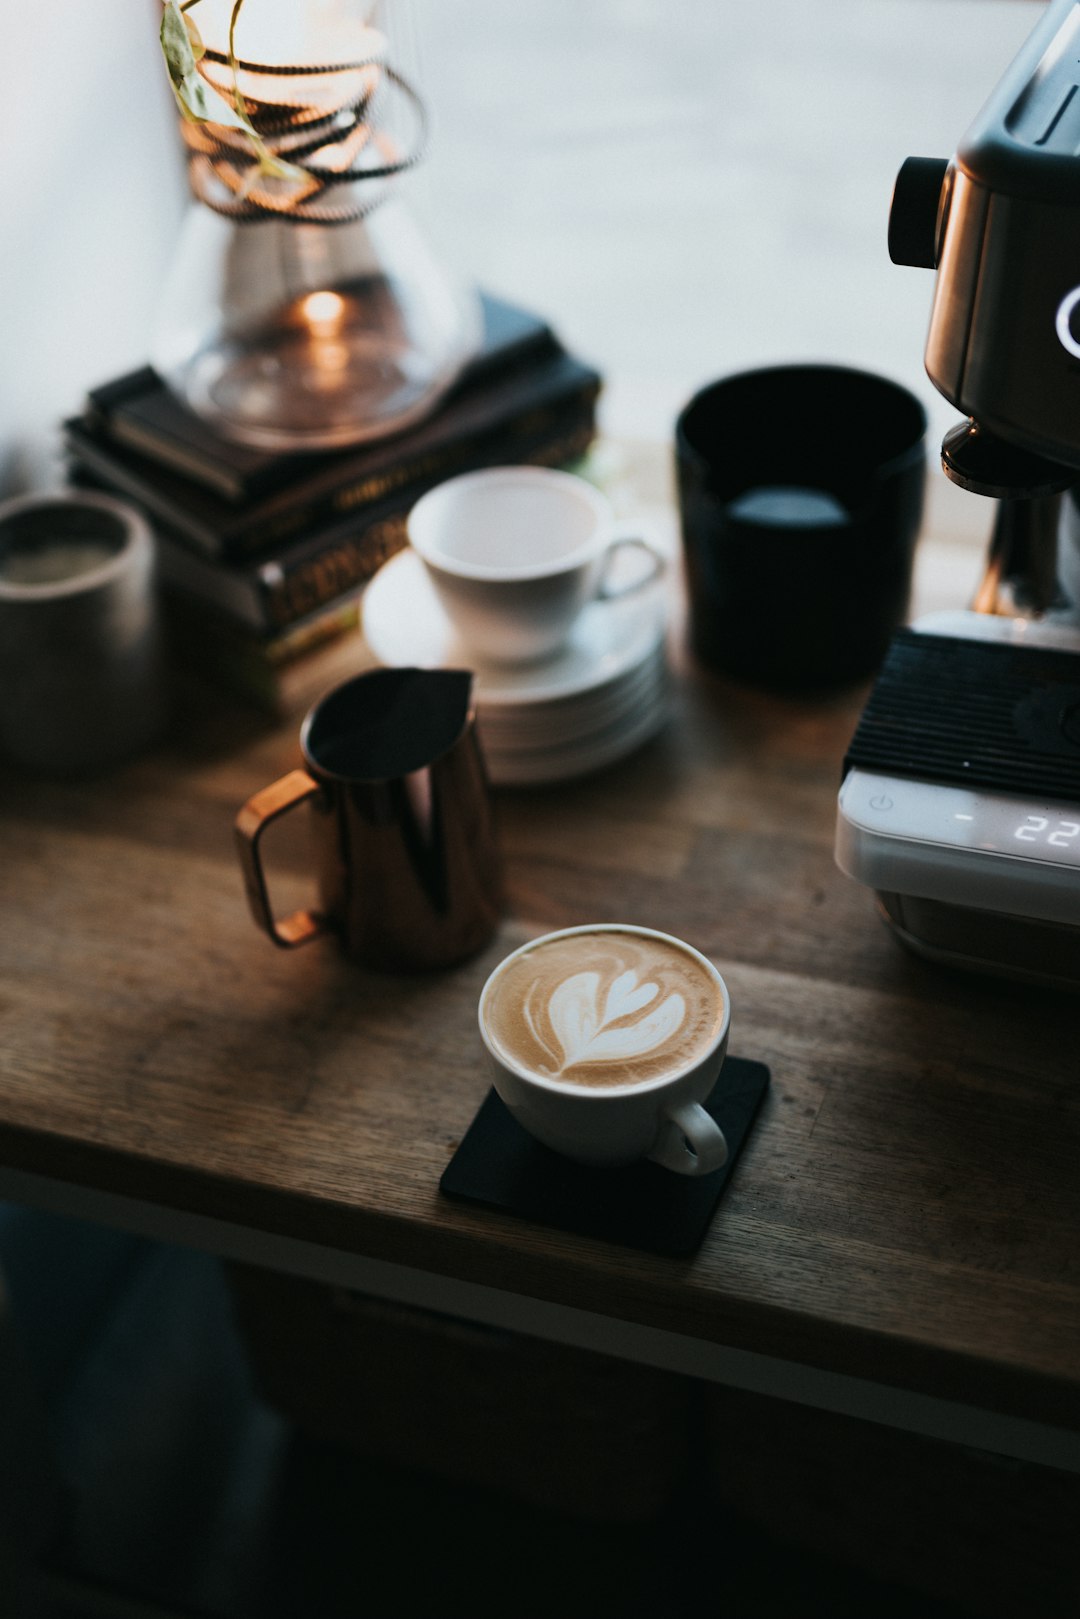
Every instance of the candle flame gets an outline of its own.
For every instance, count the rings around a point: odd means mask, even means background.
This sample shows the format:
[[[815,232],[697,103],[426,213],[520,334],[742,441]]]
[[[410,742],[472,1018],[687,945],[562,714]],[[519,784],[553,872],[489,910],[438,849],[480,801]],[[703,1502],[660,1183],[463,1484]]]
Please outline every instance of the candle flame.
[[[321,336],[331,336],[338,331],[342,323],[345,311],[345,301],[342,296],[332,291],[324,290],[308,294],[302,299],[299,307],[301,315],[309,324],[314,332]]]

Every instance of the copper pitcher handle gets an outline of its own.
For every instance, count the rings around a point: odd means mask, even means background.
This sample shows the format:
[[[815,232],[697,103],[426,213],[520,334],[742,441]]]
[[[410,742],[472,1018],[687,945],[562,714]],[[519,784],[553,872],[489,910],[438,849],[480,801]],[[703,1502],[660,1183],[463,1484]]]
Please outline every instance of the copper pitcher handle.
[[[299,910],[280,920],[275,917],[269,895],[260,847],[262,833],[274,820],[321,793],[320,785],[304,770],[297,769],[255,794],[238,813],[235,823],[236,844],[250,910],[255,922],[281,948],[293,948],[329,931],[327,919],[315,911]]]

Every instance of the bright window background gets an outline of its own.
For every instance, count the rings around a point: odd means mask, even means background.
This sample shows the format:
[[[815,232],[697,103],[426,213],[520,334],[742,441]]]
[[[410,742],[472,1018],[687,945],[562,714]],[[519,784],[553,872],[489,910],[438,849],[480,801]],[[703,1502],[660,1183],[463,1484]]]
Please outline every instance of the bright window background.
[[[666,436],[680,403],[702,380],[749,364],[787,358],[827,358],[869,365],[916,387],[943,426],[954,418],[921,371],[932,274],[891,266],[884,241],[893,178],[907,154],[948,156],[1039,15],[1026,0],[487,0],[412,0],[409,30],[434,117],[434,144],[423,183],[428,216],[443,251],[460,271],[549,315],[567,341],[605,372],[604,424],[619,435]],[[0,305],[6,316],[0,364],[0,484],[10,488],[55,477],[56,425],[90,386],[145,360],[158,289],[185,196],[168,93],[157,57],[155,0],[63,0],[58,7],[3,0],[9,64],[0,127],[9,156],[0,256]]]

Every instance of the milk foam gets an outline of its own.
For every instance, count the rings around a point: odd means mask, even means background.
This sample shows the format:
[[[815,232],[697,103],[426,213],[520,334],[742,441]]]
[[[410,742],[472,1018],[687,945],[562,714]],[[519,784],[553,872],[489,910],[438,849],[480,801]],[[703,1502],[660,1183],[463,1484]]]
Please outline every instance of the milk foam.
[[[494,980],[485,998],[484,1017],[490,1037],[511,1062],[541,1077],[564,1084],[589,1087],[639,1083],[685,1069],[706,1054],[720,1032],[724,1010],[722,993],[705,968],[690,953],[667,941],[629,933],[600,931],[575,934],[546,942],[510,961]]]

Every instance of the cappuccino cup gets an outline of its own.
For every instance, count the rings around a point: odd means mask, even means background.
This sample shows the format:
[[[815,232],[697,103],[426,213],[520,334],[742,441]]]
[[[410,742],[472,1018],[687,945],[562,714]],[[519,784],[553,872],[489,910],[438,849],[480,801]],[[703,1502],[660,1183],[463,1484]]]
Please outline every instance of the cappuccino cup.
[[[494,1088],[517,1121],[541,1143],[572,1160],[598,1166],[629,1165],[645,1158],[684,1176],[705,1175],[723,1166],[729,1150],[722,1131],[702,1104],[714,1087],[725,1056],[730,1022],[730,997],[721,975],[707,958],[681,940],[651,929],[623,924],[592,924],[554,932],[525,944],[502,961],[485,982],[478,1005],[479,1030]]]
[[[495,663],[527,663],[555,655],[565,645],[580,613],[591,600],[625,595],[653,581],[665,569],[665,557],[649,540],[617,523],[606,497],[579,476],[551,469],[524,466],[485,469],[451,478],[424,494],[411,509],[407,524],[409,542],[422,561],[443,611],[468,649]],[[620,553],[636,551],[644,564],[626,569]]]

